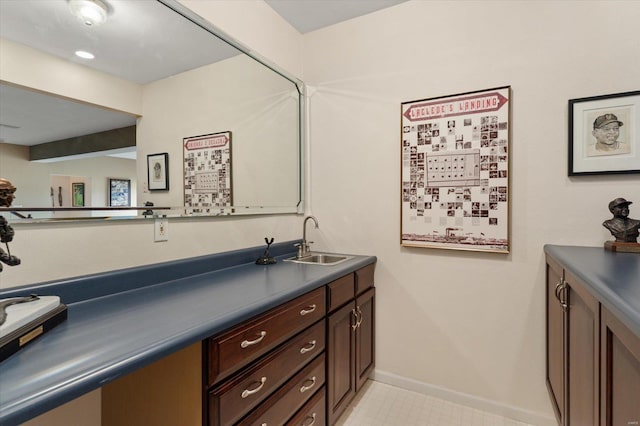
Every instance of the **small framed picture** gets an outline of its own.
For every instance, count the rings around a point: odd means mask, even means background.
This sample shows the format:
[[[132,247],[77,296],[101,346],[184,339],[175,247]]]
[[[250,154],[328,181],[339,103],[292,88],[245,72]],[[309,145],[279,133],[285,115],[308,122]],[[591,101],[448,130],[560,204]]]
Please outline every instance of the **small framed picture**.
[[[622,93],[574,99],[569,100],[569,157],[568,176],[584,175],[640,173],[640,91]]]
[[[123,179],[109,178],[109,206],[118,207],[129,207],[131,203],[131,183],[130,179]]]
[[[72,183],[72,207],[85,207],[85,183]]]
[[[168,158],[168,153],[151,154],[147,156],[148,178],[148,188],[150,191],[169,190]]]

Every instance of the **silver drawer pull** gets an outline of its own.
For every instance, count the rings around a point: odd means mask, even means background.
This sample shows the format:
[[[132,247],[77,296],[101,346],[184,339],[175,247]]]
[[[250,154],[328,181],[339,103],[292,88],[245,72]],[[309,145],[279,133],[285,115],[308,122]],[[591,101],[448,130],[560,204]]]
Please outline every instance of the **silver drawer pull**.
[[[355,331],[359,324],[358,323],[358,317],[355,307],[353,310],[352,308],[351,314],[354,319],[355,322],[351,325],[352,330]]]
[[[302,393],[303,393],[315,386],[316,382],[316,377],[314,376],[310,379],[312,383],[310,385],[306,386],[305,385],[301,386],[300,391]]]
[[[263,340],[267,333],[266,331],[261,331],[260,333],[260,337],[259,337],[256,339],[251,341],[247,340],[244,340],[241,344],[241,348],[246,348],[246,347],[254,345],[261,342]]]
[[[303,346],[300,350],[300,354],[304,354],[308,352],[313,351],[316,345],[316,340],[312,340],[307,343],[307,345]]]
[[[358,328],[361,326],[363,319],[363,315],[360,306],[358,306],[357,309],[357,318],[356,328]]]
[[[303,316],[304,316],[311,313],[315,311],[316,307],[316,304],[312,304],[307,308],[309,309],[303,309],[300,311],[300,315]]]
[[[312,420],[311,423],[305,424],[303,421],[302,426],[312,426],[315,424],[316,418],[316,414],[314,411],[311,416],[307,416],[304,421],[308,420],[306,419],[310,419]]]
[[[262,377],[260,380],[259,384],[255,389],[251,390],[246,389],[242,392],[241,396],[243,399],[260,391],[263,387],[267,379],[266,377]]]

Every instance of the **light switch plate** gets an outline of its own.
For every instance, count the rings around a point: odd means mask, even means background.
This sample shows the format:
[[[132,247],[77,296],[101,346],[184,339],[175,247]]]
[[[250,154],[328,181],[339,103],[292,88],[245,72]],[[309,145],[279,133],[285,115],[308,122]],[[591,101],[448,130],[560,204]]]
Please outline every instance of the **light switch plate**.
[[[157,242],[168,241],[168,220],[165,216],[161,218],[159,217],[154,219],[154,241]]]

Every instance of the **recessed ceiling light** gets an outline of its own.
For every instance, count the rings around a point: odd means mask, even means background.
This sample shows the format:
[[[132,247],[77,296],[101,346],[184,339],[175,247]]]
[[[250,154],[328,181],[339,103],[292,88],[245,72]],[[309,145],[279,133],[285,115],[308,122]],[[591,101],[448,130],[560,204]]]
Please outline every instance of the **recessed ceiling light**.
[[[108,6],[101,0],[68,0],[68,5],[72,13],[83,23],[88,26],[96,26],[106,22],[108,11]]]
[[[80,50],[75,52],[75,55],[81,58],[86,59],[94,59],[95,57],[96,56],[91,53],[86,51],[82,51]]]

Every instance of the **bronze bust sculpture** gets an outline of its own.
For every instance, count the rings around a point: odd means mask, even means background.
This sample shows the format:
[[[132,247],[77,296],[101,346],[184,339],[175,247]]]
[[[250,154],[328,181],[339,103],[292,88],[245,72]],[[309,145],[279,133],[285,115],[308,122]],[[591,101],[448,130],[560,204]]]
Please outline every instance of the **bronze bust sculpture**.
[[[0,242],[5,244],[7,248],[7,252],[0,248],[0,272],[3,270],[2,263],[4,263],[10,266],[15,266],[20,264],[20,259],[10,254],[8,243],[12,241],[14,236],[14,229],[9,225],[4,217],[0,215]],[[13,200],[16,189],[7,179],[0,178],[0,207],[10,207]]]
[[[639,235],[640,220],[631,219],[628,217],[629,213],[629,205],[633,203],[623,198],[616,198],[609,203],[609,209],[613,215],[613,218],[604,221],[603,226],[608,229],[615,238],[616,238],[615,243],[637,243],[637,239]]]

